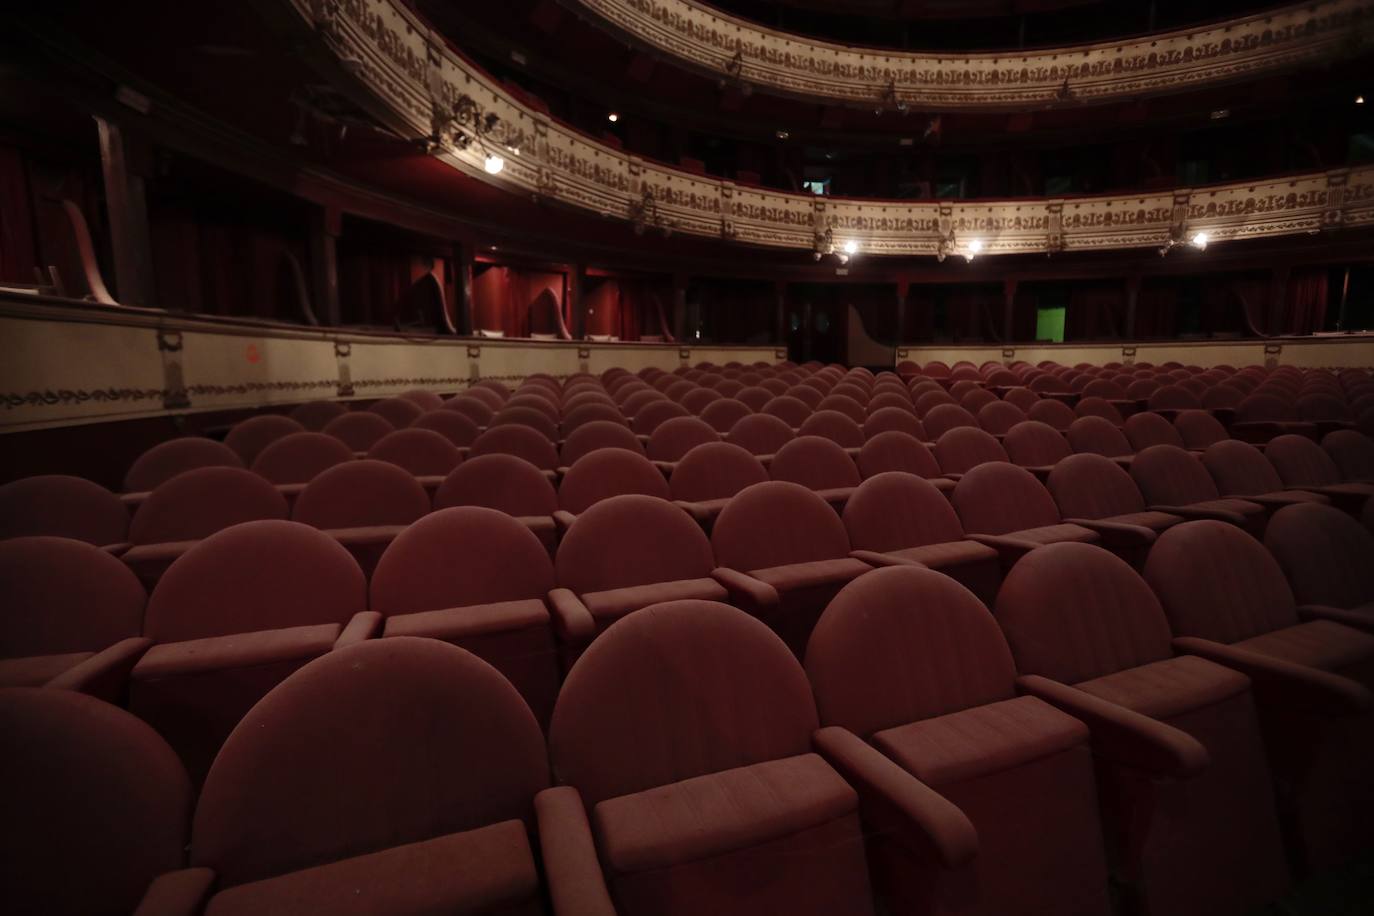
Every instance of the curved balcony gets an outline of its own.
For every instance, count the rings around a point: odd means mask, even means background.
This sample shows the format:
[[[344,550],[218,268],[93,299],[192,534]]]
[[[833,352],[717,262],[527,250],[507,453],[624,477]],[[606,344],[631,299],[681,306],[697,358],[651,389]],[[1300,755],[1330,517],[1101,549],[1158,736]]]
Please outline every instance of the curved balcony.
[[[351,0],[347,3],[288,0],[304,22],[314,26],[336,63],[359,81],[375,111],[399,134],[431,143],[434,155],[465,173],[537,199],[632,222],[637,230],[711,237],[744,244],[808,251],[815,255],[964,256],[1173,247],[1203,233],[1210,242],[1313,233],[1374,224],[1374,165],[1223,185],[1125,195],[991,201],[912,201],[835,199],[763,189],[691,173],[631,155],[592,140],[523,103],[462,56],[400,0]]]
[[[1090,104],[1191,90],[1321,62],[1366,47],[1374,20],[1374,3],[1369,0],[1320,0],[1205,26],[1119,40],[1056,48],[956,54],[853,47],[773,30],[693,0],[561,0],[633,41],[682,65],[742,86],[824,103],[907,110],[981,110]]]

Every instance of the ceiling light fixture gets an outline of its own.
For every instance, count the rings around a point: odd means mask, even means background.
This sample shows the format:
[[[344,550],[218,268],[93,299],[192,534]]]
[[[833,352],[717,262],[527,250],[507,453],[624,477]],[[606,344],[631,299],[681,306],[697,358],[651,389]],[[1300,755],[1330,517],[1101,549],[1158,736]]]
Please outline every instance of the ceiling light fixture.
[[[847,240],[843,246],[843,250],[846,255],[853,255],[857,253],[859,248],[858,243],[854,240]]]
[[[1209,234],[1203,231],[1198,231],[1190,238],[1190,243],[1199,250],[1205,250],[1209,242]]]
[[[984,248],[984,241],[976,237],[968,243],[967,250],[966,259],[970,261],[976,256],[982,252]]]
[[[615,112],[610,112],[607,117],[609,122],[614,123],[618,122],[620,116]]]
[[[1363,105],[1365,102],[1363,95],[1357,95],[1354,101],[1356,105]]]
[[[489,174],[494,175],[498,174],[504,169],[505,161],[501,156],[491,154],[486,157],[484,164],[485,171]]]

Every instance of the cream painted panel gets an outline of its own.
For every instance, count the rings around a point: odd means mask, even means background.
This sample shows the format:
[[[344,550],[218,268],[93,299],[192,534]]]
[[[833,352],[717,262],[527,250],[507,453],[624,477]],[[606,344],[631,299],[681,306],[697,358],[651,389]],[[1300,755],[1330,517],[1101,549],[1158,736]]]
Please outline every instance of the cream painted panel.
[[[163,410],[164,385],[155,329],[151,328],[0,317],[0,394],[5,402],[0,427],[17,427],[43,423],[120,417]]]
[[[353,394],[358,397],[382,398],[418,388],[447,393],[457,391],[467,386],[471,375],[466,348],[461,344],[449,341],[417,342],[390,341],[364,342],[355,340],[345,346],[349,351],[347,366]]]
[[[1259,340],[1187,343],[1167,342],[1136,344],[1134,357],[1129,361],[1157,364],[1173,361],[1188,365],[1207,367],[1218,365],[1264,365],[1272,358],[1277,365],[1336,368],[1374,366],[1374,338],[1363,336],[1350,338],[1318,338],[1310,340]],[[914,346],[899,349],[898,361],[909,360],[924,364],[931,361],[955,362],[965,360],[978,364],[991,360],[1010,362],[1020,360],[1035,364],[1049,359],[1068,366],[1081,362],[1099,365],[1108,362],[1127,362],[1123,349],[1132,345],[1018,345],[1009,349],[1014,354],[1005,361],[1002,347]],[[1266,347],[1276,348],[1276,352],[1266,353]]]
[[[337,393],[338,374],[332,341],[325,339],[182,332],[183,348],[180,355],[186,389],[192,404],[196,409],[237,407],[273,403],[287,403],[334,397]]]

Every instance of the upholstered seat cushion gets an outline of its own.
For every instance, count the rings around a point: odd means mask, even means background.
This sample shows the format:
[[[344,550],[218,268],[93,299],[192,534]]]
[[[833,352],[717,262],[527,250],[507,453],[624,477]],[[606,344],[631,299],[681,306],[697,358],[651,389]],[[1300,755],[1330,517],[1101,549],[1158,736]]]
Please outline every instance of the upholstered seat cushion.
[[[1088,740],[1087,726],[1034,697],[1026,696],[975,707],[878,732],[873,735],[874,745],[925,783],[938,787],[1013,768],[1049,756]]]
[[[1250,681],[1245,675],[1197,657],[1184,656],[1157,661],[1076,684],[1078,689],[1151,717],[1166,720],[1183,713],[1219,703],[1248,689]]]
[[[712,578],[697,578],[669,582],[657,583],[589,593],[580,596],[584,604],[597,622],[598,628],[602,629],[631,611],[662,602],[689,599],[697,599],[727,602],[729,597],[727,590]]]
[[[601,802],[593,810],[593,821],[604,863],[613,872],[628,874],[692,862],[759,845],[831,822],[857,810],[857,796],[847,783],[817,755],[809,753],[700,776]]]
[[[469,637],[501,632],[549,627],[549,613],[542,599],[525,599],[521,600],[434,610],[391,616],[385,622],[383,635],[387,637],[400,636],[428,637],[451,641]]]
[[[23,687],[42,686],[58,675],[95,656],[92,652],[69,653],[0,659],[0,687]]]
[[[1374,662],[1374,636],[1333,621],[1316,620],[1279,629],[1235,643],[1235,647],[1291,662],[1337,673],[1365,663]]]
[[[831,583],[847,581],[869,570],[869,566],[860,560],[849,558],[841,558],[790,564],[781,566],[750,570],[749,574],[781,591],[793,591]]]
[[[942,543],[931,544],[887,552],[891,556],[915,561],[935,570],[982,561],[997,561],[998,555],[996,550],[986,545],[968,540],[962,540]]]
[[[330,651],[343,630],[341,624],[331,623],[251,632],[154,645],[133,668],[132,678],[144,681],[208,671],[245,668],[313,658]]]
[[[1068,542],[1097,543],[1101,538],[1097,533],[1076,524],[1062,523],[1009,532],[1007,536],[1013,538],[1041,544]]]
[[[504,912],[525,901],[531,901],[531,912],[539,912],[532,902],[538,898],[539,881],[525,828],[519,820],[510,821],[400,846],[229,888],[213,897],[206,916],[228,916],[232,914],[302,914],[325,913],[348,916],[383,913],[405,916],[436,913],[469,914]]]

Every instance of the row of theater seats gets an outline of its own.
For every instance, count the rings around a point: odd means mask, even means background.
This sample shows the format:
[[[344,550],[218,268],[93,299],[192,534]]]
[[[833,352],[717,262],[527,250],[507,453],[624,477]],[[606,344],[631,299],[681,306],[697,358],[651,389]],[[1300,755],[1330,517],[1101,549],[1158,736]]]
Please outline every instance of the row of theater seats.
[[[34,477],[0,487],[5,536],[49,534],[87,540],[122,558],[151,589],[169,565],[204,536],[248,520],[290,518],[329,532],[354,555],[367,575],[398,531],[433,510],[470,504],[496,509],[521,519],[551,552],[578,514],[613,495],[638,494],[676,501],[707,530],[732,496],[767,479],[797,483],[817,492],[841,512],[859,482],[893,470],[919,475],[954,500],[957,480],[986,464],[1011,464],[1026,468],[1047,486],[1054,500],[1007,468],[978,476],[998,483],[965,486],[964,491],[1021,489],[1020,513],[992,515],[1006,524],[964,523],[970,533],[999,534],[1057,524],[1057,517],[1119,522],[1111,537],[1125,550],[1132,526],[1157,532],[1180,517],[1212,517],[1249,525],[1258,536],[1272,510],[1296,501],[1332,502],[1357,515],[1374,489],[1374,441],[1350,429],[1328,433],[1321,446],[1289,433],[1271,441],[1263,453],[1249,443],[1223,438],[1191,456],[1176,444],[1175,427],[1151,412],[1131,418],[1157,420],[1175,439],[1132,454],[1120,431],[1096,418],[1120,444],[1076,440],[1077,422],[1066,436],[1033,420],[1016,425],[1001,441],[978,429],[955,427],[929,446],[898,430],[880,433],[850,451],[819,436],[800,436],[784,443],[775,455],[756,456],[731,442],[707,441],[689,447],[679,460],[650,463],[635,440],[594,449],[555,475],[547,475],[517,456],[493,454],[462,460],[446,477],[415,477],[404,464],[346,457],[289,492],[240,467],[203,467],[179,473],[140,498],[128,526],[118,498],[88,482],[64,477]],[[1149,534],[1136,531],[1134,548],[1148,548]],[[974,497],[963,496],[955,505],[972,506]]]
[[[16,596],[0,652],[0,683],[12,686],[50,684],[122,699],[172,741],[198,780],[223,738],[253,701],[303,660],[375,636],[420,635],[449,639],[471,648],[506,674],[545,723],[567,666],[610,624],[644,606],[681,597],[727,601],[768,622],[800,658],[819,612],[840,587],[873,567],[915,564],[945,573],[991,607],[1005,574],[1024,556],[1048,544],[1069,541],[1102,545],[1139,568],[1160,535],[1188,520],[1218,520],[1270,541],[1306,600],[1335,605],[1356,623],[1369,617],[1374,581],[1356,574],[1374,543],[1358,522],[1311,491],[1285,491],[1260,497],[1148,506],[1128,472],[1102,455],[1076,455],[1056,463],[1045,486],[1026,470],[1004,462],[985,462],[961,477],[948,494],[917,474],[880,472],[838,497],[781,480],[751,483],[722,503],[706,535],[701,504],[679,506],[655,495],[625,494],[602,499],[566,522],[552,559],[537,520],[472,506],[439,509],[407,525],[321,530],[274,518],[241,522],[196,541],[154,545],[168,562],[151,577],[151,557],[139,562],[73,540],[36,535],[0,542],[6,592]],[[396,495],[377,481],[405,484],[424,508],[421,488],[404,471],[381,463],[352,462],[321,477],[338,496],[334,507],[388,505]],[[187,472],[162,486],[182,493],[186,481],[233,507],[244,502],[243,491],[222,485],[243,470],[211,468]],[[1155,446],[1132,462],[1135,475],[1160,461],[1207,478],[1201,461],[1169,446]],[[516,458],[505,459],[545,488],[547,480]],[[1325,581],[1350,583],[1334,596],[1320,589]],[[155,581],[150,597],[132,569]],[[313,506],[313,482],[296,506]],[[1307,543],[1331,545],[1319,553],[1304,550]],[[154,497],[139,512],[163,504]]]
[[[699,913],[1109,915],[1114,895],[1135,914],[1240,916],[1285,893],[1293,875],[1313,874],[1370,843],[1374,795],[1374,637],[1298,605],[1277,563],[1256,539],[1226,523],[1195,520],[1164,533],[1141,574],[1099,547],[1068,542],[1038,548],[1014,565],[990,610],[952,579],[915,565],[866,571],[826,601],[801,662],[760,619],[712,600],[659,602],[616,621],[576,660],[558,697],[547,739],[515,688],[477,654],[439,639],[405,636],[340,646],[298,666],[247,712],[216,757],[198,797],[174,754],[149,726],[116,707],[66,690],[0,689],[0,728],[21,752],[0,756],[7,800],[5,899],[15,913],[479,912],[568,916],[695,916]],[[1272,528],[1304,514],[1333,510],[1304,505],[1281,510]]]

